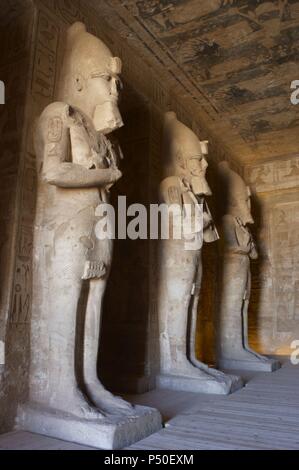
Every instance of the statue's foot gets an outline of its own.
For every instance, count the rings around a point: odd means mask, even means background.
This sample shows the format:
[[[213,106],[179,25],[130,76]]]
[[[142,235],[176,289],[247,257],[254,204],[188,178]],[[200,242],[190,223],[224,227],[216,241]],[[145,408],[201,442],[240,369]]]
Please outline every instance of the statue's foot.
[[[233,355],[229,358],[232,360],[239,361],[260,362],[258,361],[265,363],[269,362],[269,359],[266,357],[257,353],[249,348],[243,348],[239,351],[235,351]]]
[[[74,416],[80,419],[95,420],[104,419],[104,414],[94,407],[89,403],[84,395],[81,391],[77,389],[72,393],[70,393],[61,405],[57,404],[57,409],[63,411],[63,412]]]
[[[174,372],[178,371],[181,375],[185,375],[190,377],[207,379],[208,378],[215,379],[212,374],[209,373],[209,369],[207,365],[205,368],[200,368],[196,367],[190,362],[186,359],[186,360],[180,362],[179,365],[173,368]]]
[[[93,405],[98,409],[106,413],[111,414],[115,414],[128,415],[134,413],[134,408],[131,404],[119,397],[114,396],[111,392],[107,391],[98,381],[85,384],[87,395]]]
[[[195,359],[191,362],[194,367],[195,367],[201,371],[205,372],[216,379],[216,380],[221,383],[225,383],[233,392],[235,389],[241,388],[239,387],[242,386],[242,382],[240,378],[240,377],[234,375],[226,374],[223,372],[217,369],[212,368],[196,359]]]
[[[263,362],[268,362],[269,360],[268,358],[256,352],[249,347],[245,347],[244,352],[246,353],[246,357],[251,357],[250,361],[251,360],[259,360]]]
[[[239,377],[227,375],[219,371],[212,369],[207,366],[203,368],[196,367],[193,365],[186,359],[186,361],[180,363],[179,367],[173,368],[170,373],[172,375],[180,375],[204,381],[207,385],[210,384],[212,388],[217,390],[222,393],[227,394],[236,389],[240,387],[240,381]],[[238,386],[234,386],[235,383],[237,385],[238,382]]]

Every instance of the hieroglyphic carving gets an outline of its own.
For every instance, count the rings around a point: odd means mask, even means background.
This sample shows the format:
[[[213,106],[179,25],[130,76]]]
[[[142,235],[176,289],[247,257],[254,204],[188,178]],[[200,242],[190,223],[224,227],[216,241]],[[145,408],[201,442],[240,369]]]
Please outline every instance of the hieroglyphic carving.
[[[299,186],[299,156],[295,155],[288,159],[278,159],[257,165],[248,165],[245,170],[245,176],[248,182],[254,188],[256,192],[260,192],[277,191],[277,190],[293,188]]]
[[[32,257],[33,235],[33,225],[35,210],[36,188],[36,180],[35,157],[33,153],[26,151],[20,164],[21,168],[21,178],[20,183],[18,209],[20,216],[20,224],[17,239],[17,248],[15,272],[12,299],[12,308],[10,314],[10,323],[22,324],[30,322],[32,287]],[[28,100],[28,105],[33,116],[32,121],[42,110],[47,103],[54,99],[58,48],[60,31],[54,21],[44,11],[39,11],[37,21],[36,44],[34,52],[34,59],[31,83],[32,102]],[[32,139],[30,123],[28,123],[29,130],[25,148],[32,149]],[[56,135],[59,130],[56,123],[51,131]],[[35,109],[32,108],[35,102]]]
[[[289,188],[294,185],[296,186],[299,185],[299,156],[298,156],[286,161],[282,161],[278,163],[277,168],[277,178],[281,189],[285,187]]]
[[[12,285],[12,278],[14,266],[14,256],[13,252],[16,228],[16,216],[15,218],[17,187],[17,180],[20,157],[21,138],[23,129],[24,119],[24,107],[26,88],[26,80],[24,79],[28,66],[28,58],[26,54],[27,41],[25,39],[29,33],[24,26],[24,17],[14,18],[18,30],[22,32],[21,38],[25,42],[20,49],[19,43],[20,37],[15,44],[11,37],[7,43],[10,49],[5,56],[8,63],[6,66],[1,67],[1,77],[4,81],[6,86],[6,104],[1,107],[0,120],[0,134],[2,146],[2,152],[0,166],[1,185],[0,190],[0,221],[1,227],[0,246],[0,339],[5,340],[7,320],[13,286]],[[23,56],[20,60],[20,50],[22,51]]]
[[[0,190],[0,224],[1,228],[0,241],[0,334],[1,356],[0,362],[6,366],[4,378],[9,377],[9,379],[3,381],[3,394],[1,398],[7,396],[5,390],[9,390],[9,405],[13,408],[15,394],[21,390],[24,384],[24,374],[19,378],[14,377],[10,367],[14,362],[21,370],[22,366],[15,355],[16,351],[24,346],[26,340],[24,334],[20,343],[13,336],[8,324],[12,308],[15,272],[16,254],[16,244],[19,220],[17,209],[19,192],[18,187],[22,179],[19,172],[23,154],[21,150],[23,137],[25,132],[24,119],[24,112],[27,88],[27,80],[30,61],[30,50],[32,42],[33,23],[34,19],[32,2],[28,0],[8,0],[1,5],[0,22],[0,43],[4,45],[0,60],[0,76],[5,84],[5,105],[0,107],[0,125],[1,151],[0,174],[1,183]],[[12,392],[11,385],[18,382],[18,388],[17,392]]]
[[[11,323],[21,324],[28,323],[30,319],[32,288],[32,258],[33,236],[33,225],[35,210],[36,186],[36,173],[34,165],[35,159],[33,154],[27,153],[25,160],[25,165],[23,178],[22,196],[20,202],[21,212],[20,224],[18,236],[18,243],[16,257],[16,263],[12,302],[12,308],[10,318]]]
[[[51,99],[54,93],[55,84],[56,66],[58,42],[59,30],[56,24],[43,12],[39,12],[37,31],[37,43],[35,51],[34,68],[32,82],[32,93],[42,98]]]
[[[274,207],[271,216],[271,236],[272,258],[274,269],[274,279],[276,318],[276,322],[277,332],[293,332],[299,329],[298,323],[299,313],[298,296],[299,274],[299,259],[298,255],[299,241],[299,202],[284,203],[278,204]]]
[[[270,188],[274,183],[274,162],[269,162],[271,163],[266,163],[262,165],[251,166],[246,169],[245,173],[247,181],[254,187],[257,192],[261,192],[266,188]]]
[[[13,298],[11,315],[10,319],[11,323],[18,323],[16,324],[27,323],[30,319],[31,293],[31,264],[32,242],[32,229],[23,225],[20,229],[20,235],[15,273]]]
[[[12,305],[10,315],[10,323],[22,324],[30,321],[31,298],[32,278],[32,226],[24,225],[19,226],[18,245],[16,255],[16,261],[12,299]],[[34,205],[33,210],[32,214],[34,214]],[[27,210],[29,210],[29,206],[27,206]],[[26,212],[25,207],[23,212]]]

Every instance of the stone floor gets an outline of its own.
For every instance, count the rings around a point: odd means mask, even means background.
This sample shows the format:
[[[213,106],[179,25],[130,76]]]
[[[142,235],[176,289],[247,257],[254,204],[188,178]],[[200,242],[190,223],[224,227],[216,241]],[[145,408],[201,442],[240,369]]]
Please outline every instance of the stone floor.
[[[95,449],[83,446],[72,443],[59,440],[36,434],[31,433],[29,432],[18,431],[0,435],[0,451],[3,450],[93,450]]]
[[[292,366],[289,362],[285,362],[283,368],[274,373],[260,373],[247,376],[248,382],[245,388],[227,397],[161,390],[156,390],[143,395],[129,397],[134,403],[155,406],[162,412],[166,427],[159,432],[133,445],[129,449],[152,450],[167,450],[226,449],[299,449],[299,407],[298,403],[299,393],[299,366]],[[23,432],[15,432],[0,436],[0,449],[46,449],[79,450],[88,448],[42,436]]]

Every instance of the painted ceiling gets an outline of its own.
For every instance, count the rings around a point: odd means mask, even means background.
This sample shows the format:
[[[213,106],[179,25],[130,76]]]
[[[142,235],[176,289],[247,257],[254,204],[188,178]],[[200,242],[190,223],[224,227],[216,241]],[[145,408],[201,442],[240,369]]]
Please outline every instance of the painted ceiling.
[[[299,79],[299,0],[276,0],[272,1],[252,0],[116,0],[94,1],[94,7],[104,10],[107,21],[136,48],[157,66],[168,71],[169,85],[174,87],[178,93],[195,103],[197,111],[206,125],[240,162],[246,163],[258,160],[264,160],[298,152],[299,105],[292,105],[290,99],[291,92],[290,85],[293,80]]]

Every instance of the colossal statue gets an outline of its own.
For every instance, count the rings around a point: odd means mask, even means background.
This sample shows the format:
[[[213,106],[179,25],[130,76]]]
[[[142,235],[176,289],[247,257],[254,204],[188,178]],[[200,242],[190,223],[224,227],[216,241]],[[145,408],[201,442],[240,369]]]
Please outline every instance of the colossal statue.
[[[107,391],[99,380],[97,371],[102,305],[112,258],[112,239],[99,240],[94,231],[99,218],[97,208],[109,199],[109,188],[122,176],[117,167],[117,151],[106,135],[123,125],[117,104],[120,82],[121,60],[113,56],[104,43],[87,32],[84,23],[74,23],[67,32],[65,54],[59,84],[59,101],[51,104],[45,109],[38,121],[35,133],[35,142],[38,176],[38,193],[34,235],[33,306],[31,336],[30,401],[20,412],[20,421],[25,428],[92,445],[112,447],[127,444],[160,428],[160,417],[156,410],[135,407]],[[41,413],[46,414],[42,423]]]
[[[223,195],[224,215],[222,219],[222,262],[219,298],[219,312],[217,349],[218,367],[226,369],[247,370],[275,370],[281,366],[277,361],[266,358],[251,349],[248,340],[248,310],[251,286],[250,259],[257,259],[258,255],[256,247],[248,226],[254,223],[251,213],[250,190],[239,175],[231,169],[228,163],[224,161],[219,164],[220,181]]]
[[[171,207],[181,207],[181,213],[169,213],[170,229],[170,238],[160,241],[158,309],[160,328],[160,374],[157,379],[159,387],[210,393],[227,394],[243,385],[238,377],[230,376],[209,367],[195,358],[195,344],[196,322],[202,275],[201,249],[203,241],[210,242],[217,240],[218,236],[206,203],[205,198],[212,193],[205,178],[207,163],[205,157],[207,150],[207,142],[200,142],[196,135],[176,118],[175,113],[169,112],[165,114],[163,156],[165,163],[165,177],[160,185],[161,201]],[[182,238],[176,237],[174,231],[181,227]],[[189,211],[191,223],[187,224],[184,215]]]

